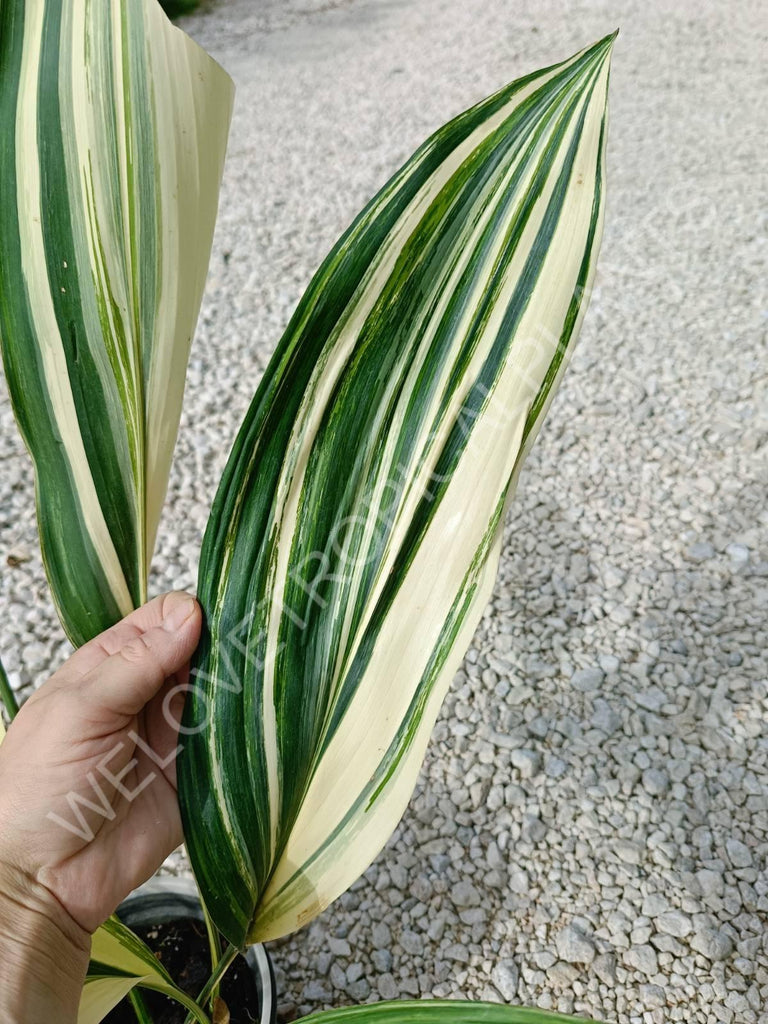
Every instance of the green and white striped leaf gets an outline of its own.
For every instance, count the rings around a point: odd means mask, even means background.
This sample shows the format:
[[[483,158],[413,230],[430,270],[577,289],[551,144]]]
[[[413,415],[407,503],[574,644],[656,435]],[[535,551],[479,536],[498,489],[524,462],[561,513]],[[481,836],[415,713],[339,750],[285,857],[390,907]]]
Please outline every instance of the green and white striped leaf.
[[[269,364],[225,470],[205,537],[198,590],[207,618],[184,724],[188,732],[180,766],[180,794],[187,844],[203,897],[219,929],[234,943],[278,938],[312,919],[355,880],[382,848],[410,798],[438,710],[491,593],[499,558],[504,518],[522,464],[553,396],[585,311],[602,228],[605,118],[611,36],[565,62],[516,81],[435,133],[368,205],[331,252],[311,283]]]
[[[598,1024],[583,1017],[570,1017],[545,1011],[495,1003],[458,1000],[406,1000],[402,1001],[381,1002],[360,1006],[353,1006],[316,1013],[300,1019],[300,1024],[375,1024],[563,1024],[567,1021],[578,1021],[582,1024]]]
[[[77,1024],[97,1024],[137,986],[160,992],[179,1002],[195,1014],[198,1020],[207,1021],[206,1016],[174,983],[165,969],[145,944],[116,918],[112,916],[93,936],[90,962],[81,1000]]]
[[[0,336],[6,375],[17,421],[34,461],[41,542],[49,581],[65,630],[76,645],[90,639],[145,600],[147,577],[179,422],[188,354],[207,271],[233,96],[231,80],[202,50],[169,22],[156,0],[4,0],[0,5]]]

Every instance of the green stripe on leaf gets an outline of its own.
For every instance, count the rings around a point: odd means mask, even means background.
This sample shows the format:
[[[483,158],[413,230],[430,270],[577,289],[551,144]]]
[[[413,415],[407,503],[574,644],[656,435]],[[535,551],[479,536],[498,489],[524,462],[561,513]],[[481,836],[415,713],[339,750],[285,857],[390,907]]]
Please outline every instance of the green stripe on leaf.
[[[180,763],[180,795],[188,849],[207,905],[220,930],[235,944],[279,937],[308,922],[353,882],[383,846],[411,795],[434,720],[493,587],[505,514],[524,460],[560,379],[586,307],[602,226],[606,96],[611,36],[563,63],[518,80],[440,129],[380,191],[337,243],[308,287],[261,381],[224,473],[204,541],[198,587],[207,618],[184,720],[189,731]]]

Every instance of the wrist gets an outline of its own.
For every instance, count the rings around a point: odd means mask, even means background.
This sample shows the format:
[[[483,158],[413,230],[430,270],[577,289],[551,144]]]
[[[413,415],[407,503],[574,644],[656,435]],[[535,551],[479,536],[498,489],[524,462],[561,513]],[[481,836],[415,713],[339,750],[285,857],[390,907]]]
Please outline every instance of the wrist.
[[[0,1020],[13,1022],[52,1019],[68,1024],[75,1021],[90,954],[90,935],[76,923],[52,893],[37,881],[16,868],[0,863],[0,999]]]

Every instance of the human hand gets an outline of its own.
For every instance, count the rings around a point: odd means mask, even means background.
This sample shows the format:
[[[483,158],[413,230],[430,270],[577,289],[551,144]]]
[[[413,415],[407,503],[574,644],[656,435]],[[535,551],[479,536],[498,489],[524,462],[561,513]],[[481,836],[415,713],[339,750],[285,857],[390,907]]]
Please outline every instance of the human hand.
[[[201,617],[199,606],[190,595],[175,593],[158,597],[80,649],[21,709],[0,748],[0,932],[7,931],[9,914],[13,929],[32,930],[25,944],[38,943],[46,924],[52,925],[54,939],[65,940],[65,953],[79,963],[77,951],[85,949],[84,973],[90,936],[126,895],[149,876],[183,839],[176,790],[175,754],[189,660],[199,640]],[[48,958],[56,962],[56,940]]]

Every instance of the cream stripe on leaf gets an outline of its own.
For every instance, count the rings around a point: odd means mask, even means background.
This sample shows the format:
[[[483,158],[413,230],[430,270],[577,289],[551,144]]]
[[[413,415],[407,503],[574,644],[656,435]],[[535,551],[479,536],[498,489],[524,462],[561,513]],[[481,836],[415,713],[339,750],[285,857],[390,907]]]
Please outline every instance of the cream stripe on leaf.
[[[181,1004],[202,1024],[208,1024],[207,1015],[181,990],[177,987],[159,960],[145,944],[116,918],[112,917],[99,928],[92,938],[91,957],[79,1008],[78,1024],[98,1024],[127,995],[136,987],[159,992]]]
[[[356,879],[385,843],[408,802],[439,707],[492,591],[506,515],[522,464],[562,375],[588,300],[602,227],[606,100],[611,36],[567,61],[517,81],[437,131],[377,195],[338,242],[312,281],[267,368],[225,470],[205,537],[198,585],[207,620],[184,720],[189,731],[180,763],[180,794],[187,845],[206,904],[223,934],[236,943],[279,938],[312,919]]]
[[[0,4],[0,186],[4,208],[0,224],[0,337],[7,380],[16,417],[34,463],[41,544],[48,577],[65,630],[76,645],[89,639],[145,600],[148,571],[178,426],[189,348],[200,305],[210,251],[232,103],[232,82],[213,60],[168,21],[156,0],[9,0]]]

